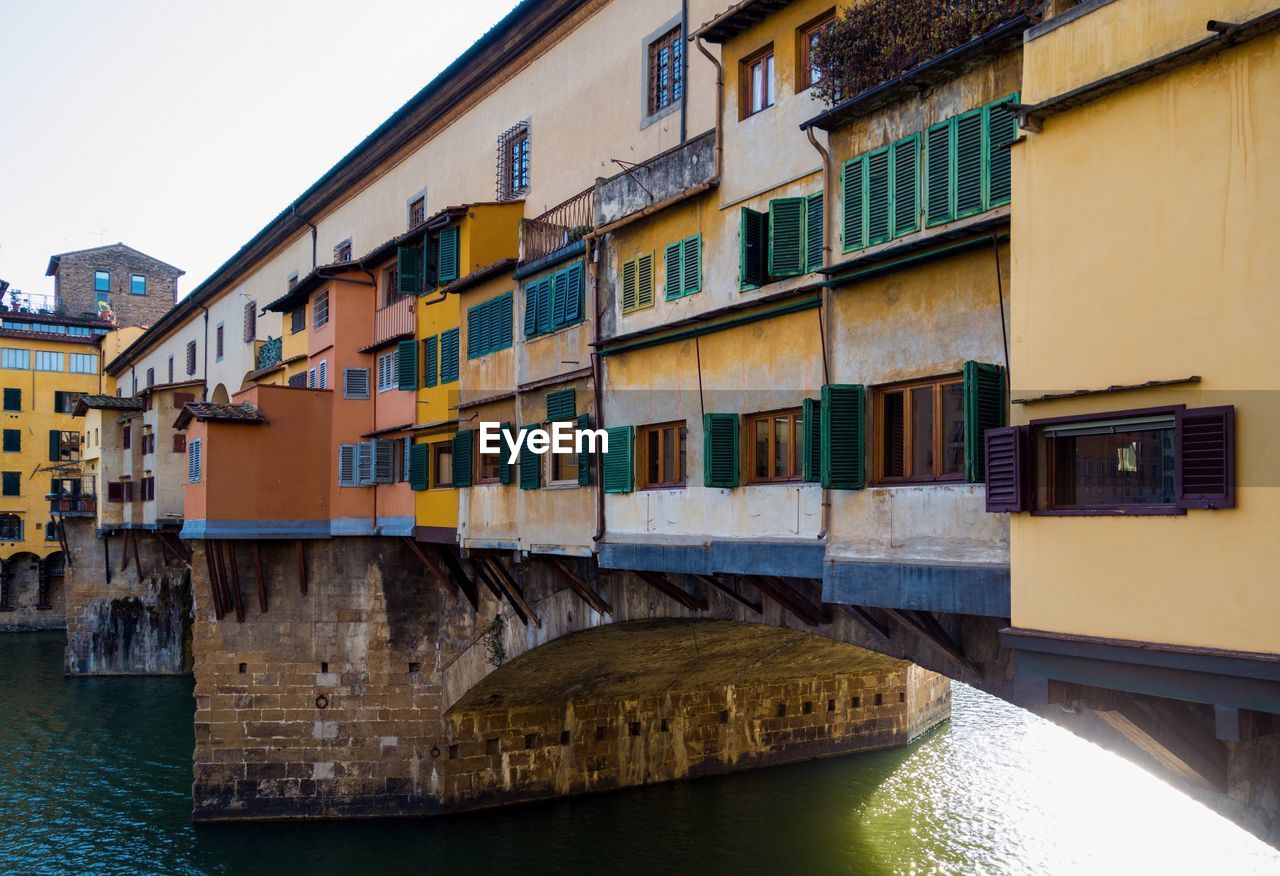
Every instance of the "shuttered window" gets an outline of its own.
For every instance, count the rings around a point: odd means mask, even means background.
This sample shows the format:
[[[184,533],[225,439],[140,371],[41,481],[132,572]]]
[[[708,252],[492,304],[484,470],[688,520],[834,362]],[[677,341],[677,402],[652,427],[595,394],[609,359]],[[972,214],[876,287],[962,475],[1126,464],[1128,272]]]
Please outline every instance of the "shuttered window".
[[[510,291],[494,298],[476,305],[468,309],[467,326],[468,330],[467,353],[469,359],[474,359],[512,346],[513,297]]]
[[[1179,410],[1176,415],[1176,446],[1178,462],[1177,503],[1181,508],[1235,508],[1235,480],[1234,449],[1235,439],[1234,406],[1219,406]]]
[[[411,490],[418,491],[428,490],[429,486],[428,457],[428,444],[410,444],[409,449],[408,478]]]
[[[621,272],[621,303],[623,314],[651,307],[654,303],[654,254],[651,252],[642,254],[624,263]]]
[[[1011,165],[1010,146],[1018,135],[1016,113],[1010,108],[1019,98],[1014,94],[929,127],[925,133],[925,190],[927,225],[931,226],[978,214],[1010,202],[1011,193]]]
[[[702,241],[700,233],[668,245],[664,253],[665,275],[665,296],[669,300],[696,293],[701,290],[701,278]]]
[[[586,448],[590,445],[584,440],[581,451],[577,458],[577,478],[579,486],[589,486],[592,482],[592,458],[594,454]],[[577,429],[580,431],[592,429],[592,422],[590,413],[585,412],[577,416]]]
[[[202,449],[203,439],[194,439],[189,442],[188,447],[188,478],[190,483],[199,483],[202,478]]]
[[[194,375],[196,370],[196,341],[187,342],[186,349],[186,372],[188,376]]]
[[[739,483],[739,441],[740,417],[733,413],[707,413],[703,419],[703,451],[704,485],[708,487],[725,488],[737,487]]]
[[[372,481],[376,484],[390,484],[395,482],[396,443],[392,441],[383,439],[376,439],[371,442],[373,455],[373,470]]]
[[[356,486],[373,486],[375,475],[375,448],[373,442],[362,442],[356,446]]]
[[[453,328],[440,333],[440,383],[447,383],[457,381],[459,374],[459,337],[460,333],[458,328]]]
[[[740,225],[739,238],[740,258],[739,275],[740,289],[745,291],[762,286],[769,282],[768,271],[768,215],[743,206],[740,210]]]
[[[822,388],[820,428],[821,434],[821,483],[824,488],[841,489],[862,489],[865,485],[865,389],[862,385],[827,385]]]
[[[805,272],[812,272],[821,268],[824,262],[823,241],[824,206],[823,193],[819,192],[806,196],[805,201]]]
[[[377,380],[379,393],[386,392],[398,388],[398,365],[397,356],[398,350],[394,349],[378,356],[377,361]]]
[[[8,411],[21,411],[21,397],[22,393],[20,388],[5,388],[3,391],[3,410]]]
[[[417,341],[409,339],[398,342],[396,353],[397,387],[403,391],[416,391],[418,387],[418,362],[417,358],[418,346]]]
[[[400,246],[397,250],[396,275],[396,290],[401,295],[413,295],[421,291],[423,285],[422,270],[422,247]]]
[[[804,273],[806,258],[805,233],[806,229],[806,202],[804,197],[789,197],[771,200],[769,207],[769,274],[775,278],[789,277]]]
[[[739,284],[741,290],[748,291],[778,279],[805,274],[821,267],[824,261],[822,233],[825,212],[822,194],[818,192],[805,196],[778,198],[770,201],[768,212],[761,212],[744,207],[740,209],[739,253]]]
[[[985,479],[984,433],[988,430],[1005,426],[1005,380],[1003,367],[992,364],[970,361],[965,363],[963,372],[964,408],[965,481],[977,484]]]
[[[633,488],[633,432],[631,426],[621,426],[607,429],[608,443],[608,450],[603,457],[603,467],[601,483],[605,493],[631,493]]]
[[[21,431],[17,429],[5,429],[3,432],[3,452],[21,452]]]
[[[576,393],[572,388],[548,393],[546,399],[546,422],[567,422],[573,420],[576,416]]]
[[[452,486],[459,487],[470,487],[472,483],[474,430],[462,430],[455,435],[453,441],[452,468]]]
[[[500,447],[500,452],[498,453],[497,478],[500,484],[510,484],[512,480],[512,465],[509,461],[509,449],[503,437]],[[501,427],[503,435],[514,435],[513,424],[509,422],[502,422]]]
[[[541,485],[542,465],[541,456],[533,452],[528,445],[527,436],[521,443],[519,459],[519,485],[522,490],[538,489]],[[531,427],[525,426],[520,430],[522,434],[528,432]]]
[[[317,372],[317,389],[327,389],[327,360],[323,359],[318,363]]]
[[[343,444],[339,446],[338,471],[338,485],[344,487],[352,487],[357,486],[356,461],[357,445],[349,444]]]
[[[329,294],[327,290],[320,293],[315,297],[312,310],[313,312],[313,328],[317,329],[327,324],[329,317]]]
[[[438,285],[443,285],[458,279],[460,272],[460,250],[459,229],[456,225],[444,229],[439,233],[438,242]]]
[[[369,373],[369,368],[345,368],[344,373],[344,398],[351,399],[366,399],[370,398]]]
[[[243,328],[243,341],[246,343],[252,342],[256,337],[256,327],[257,305],[256,301],[249,301],[244,305]]]
[[[0,489],[0,495],[8,497],[16,497],[21,495],[21,472],[3,472],[2,481],[2,489]]]
[[[920,136],[913,134],[893,143],[846,161],[842,168],[843,250],[847,252],[886,242],[919,229],[920,199]]]
[[[802,479],[807,482],[819,482],[821,478],[821,399],[805,399],[802,404]]]
[[[422,342],[423,364],[423,386],[428,387],[435,387],[438,383],[438,337],[434,335],[425,338]]]

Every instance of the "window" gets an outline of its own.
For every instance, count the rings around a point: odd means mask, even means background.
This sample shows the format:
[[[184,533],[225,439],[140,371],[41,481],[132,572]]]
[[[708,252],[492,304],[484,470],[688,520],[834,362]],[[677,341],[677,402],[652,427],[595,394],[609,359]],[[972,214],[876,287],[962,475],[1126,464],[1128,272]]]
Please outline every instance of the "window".
[[[58,391],[54,391],[54,410],[61,413],[74,414],[79,401],[85,394],[80,392]]]
[[[1130,506],[1160,506],[1173,509],[1177,500],[1175,479],[1176,471],[1175,414],[1170,411],[1153,415],[1044,425],[1035,430],[1035,507],[1041,510],[1080,511],[1090,509],[1114,509]]]
[[[327,290],[317,295],[314,301],[313,308],[313,328],[317,329],[327,324],[329,317],[329,296]]]
[[[514,126],[503,133],[499,138],[498,151],[498,200],[513,200],[526,193],[529,187],[530,153],[530,135],[528,122],[524,122]]]
[[[215,361],[222,361],[224,354],[224,323],[218,323],[215,332]]]
[[[802,27],[798,32],[798,46],[797,92],[804,91],[820,81],[822,75],[821,71],[814,63],[813,58],[814,50],[824,31],[828,30],[835,21],[835,13],[827,13],[809,24]]]
[[[290,315],[290,326],[291,334],[296,334],[301,332],[306,328],[305,315],[305,304],[293,310]]]
[[[546,399],[546,419],[544,428],[549,432],[553,431],[554,423],[565,423],[571,428],[580,427],[576,405],[576,393],[572,388],[548,393]],[[575,450],[567,453],[549,452],[543,455],[547,461],[547,483],[552,484],[579,483],[579,457]]]
[[[468,335],[467,353],[470,360],[504,349],[511,347],[513,330],[513,297],[510,291],[489,300],[476,305],[468,309],[467,319]]]
[[[739,256],[740,260],[739,276],[740,288],[744,291],[756,288],[782,278],[801,275],[819,269],[824,261],[822,233],[824,212],[822,192],[807,195],[770,200],[767,213],[744,207],[740,208]]]
[[[96,270],[94,274],[94,288],[95,292],[104,293],[110,291],[110,272],[103,270]]]
[[[252,342],[256,337],[256,323],[257,307],[256,300],[251,300],[245,304],[243,318],[243,340],[246,344]]]
[[[701,287],[701,235],[694,235],[685,239],[668,245],[665,250],[664,257],[666,273],[666,299],[670,300],[698,292]]]
[[[419,195],[410,201],[408,207],[408,228],[413,229],[424,223],[425,219],[425,195]]]
[[[188,444],[188,477],[190,483],[200,483],[202,475],[202,443],[203,439],[193,439]]]
[[[186,372],[188,376],[194,375],[196,371],[196,366],[197,350],[196,341],[192,340],[187,343],[186,348]]]
[[[170,355],[167,360],[167,382],[172,383],[175,381],[174,361],[174,356]]]
[[[654,254],[651,252],[643,254],[623,263],[621,273],[621,305],[623,314],[650,307],[654,304],[654,287],[653,266]]]
[[[741,63],[741,118],[745,118],[774,105],[775,101],[774,70],[774,56],[772,44]]]
[[[353,247],[352,240],[349,238],[337,244],[334,248],[334,263],[345,263],[352,261],[353,251]]]
[[[148,368],[146,371],[146,377],[145,384],[147,388],[151,388],[154,384],[155,373],[153,368]]]
[[[315,368],[310,368],[306,373],[306,387],[309,389],[313,389],[317,388],[317,384],[316,380],[317,374]]]
[[[919,134],[912,134],[893,143],[846,161],[842,167],[843,204],[844,210],[842,232],[844,252],[879,244],[919,230],[920,226],[920,157],[921,143]]]
[[[755,414],[748,417],[747,428],[748,439],[751,443],[749,481],[755,483],[785,482],[801,480],[803,472],[803,416],[800,408],[768,413]]]
[[[962,378],[958,375],[875,390],[873,415],[875,422],[875,476],[878,483],[960,481],[965,473],[965,398]]]
[[[385,307],[393,304],[400,299],[401,293],[398,287],[398,271],[395,265],[383,269],[381,287],[381,306]]]
[[[17,429],[3,429],[3,452],[21,452],[21,430]]]
[[[126,422],[122,427],[122,448],[126,450],[131,449],[132,437],[132,425]]]
[[[648,114],[652,116],[680,101],[683,95],[684,54],[681,28],[677,26],[648,45]]]
[[[394,349],[390,351],[379,355],[377,359],[377,383],[378,392],[384,392],[398,388],[398,350]]]
[[[21,388],[5,388],[3,391],[3,409],[6,411],[21,411]]]
[[[13,348],[4,348],[0,353],[0,367],[10,369],[29,370],[31,359],[29,350]]]
[[[4,472],[0,478],[0,494],[7,497],[16,497],[21,495],[21,472]]]
[[[21,518],[13,514],[0,514],[0,540],[7,541],[21,541],[24,539],[23,532],[23,522]]]
[[[977,214],[1009,202],[1011,195],[1011,145],[1018,135],[1017,115],[1008,107],[1019,98],[1013,94],[985,106],[959,115],[929,127],[924,134],[924,175],[926,224],[932,226]]]
[[[641,489],[680,487],[686,484],[686,457],[687,429],[684,421],[641,427],[637,429],[638,452],[638,465],[640,473],[640,485]],[[613,447],[611,433],[610,438],[611,452]]]
[[[289,274],[287,278],[287,289],[291,290],[298,284],[299,278],[299,273],[295,271]]]
[[[504,470],[508,473],[506,479],[508,483],[510,479],[509,474],[510,470],[507,464],[507,455],[509,451],[505,437],[500,437],[499,441],[501,449],[500,453],[483,453],[478,451],[480,442],[476,441],[479,464],[479,472],[478,483],[487,483],[504,482]],[[502,423],[501,428],[504,435],[511,434],[514,438],[514,432],[510,423]]]
[[[300,371],[289,377],[287,383],[290,388],[307,388],[307,371]]]
[[[550,332],[581,321],[584,313],[583,302],[583,263],[576,262],[540,279],[526,284],[525,291],[524,331],[527,338]]]
[[[436,488],[453,487],[453,443],[445,441],[431,445],[432,449],[432,486]]]
[[[41,351],[36,351],[36,355],[35,359],[37,371],[44,371],[61,372],[65,370],[63,354],[59,352]]]
[[[344,373],[344,398],[353,399],[366,399],[370,398],[369,385],[369,368],[345,368]]]
[[[440,384],[457,381],[459,376],[459,329],[454,328],[442,332],[440,336]]]
[[[135,295],[147,295],[147,280],[144,274],[131,274],[130,281],[130,294]]]

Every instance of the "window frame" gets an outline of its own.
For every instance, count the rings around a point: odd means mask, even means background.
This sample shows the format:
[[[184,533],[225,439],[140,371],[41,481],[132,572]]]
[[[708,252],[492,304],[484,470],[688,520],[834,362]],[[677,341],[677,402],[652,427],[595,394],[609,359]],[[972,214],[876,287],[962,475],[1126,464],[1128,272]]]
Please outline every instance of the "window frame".
[[[646,38],[644,48],[645,68],[643,104],[645,111],[642,128],[652,123],[681,105],[684,95],[687,63],[682,26],[677,17]],[[669,53],[666,62],[659,62],[659,53],[665,49]],[[667,77],[665,86],[659,84],[663,75]]]
[[[803,407],[793,407],[746,414],[742,440],[743,446],[743,460],[747,465],[747,484],[766,485],[804,483],[803,467],[803,448]],[[792,474],[780,477],[774,472],[765,477],[758,476],[756,466],[756,423],[763,420],[769,422],[767,458],[772,471],[776,433],[773,426],[773,421],[783,416],[789,417],[789,439],[791,443],[787,462],[797,470]]]
[[[741,59],[739,66],[739,99],[740,121],[759,114],[776,105],[776,57],[774,44],[771,42]],[[753,79],[753,68],[758,64],[766,64],[766,73],[761,84],[764,92],[760,109],[753,109],[755,93]],[[771,92],[773,100],[769,100]]]
[[[517,200],[529,191],[531,178],[531,123],[525,120],[510,127],[498,137],[498,187],[497,200],[502,201]],[[523,143],[523,148],[519,158],[515,157],[513,149],[516,145]]]
[[[434,442],[428,445],[430,449],[430,489],[454,489],[453,462],[453,440],[446,440]],[[450,477],[447,483],[439,482],[439,457],[446,452],[450,455]]]
[[[635,427],[635,471],[633,475],[636,490],[661,490],[684,489],[688,487],[688,420],[679,420],[643,425]],[[648,478],[648,435],[657,432],[659,448],[662,442],[662,433],[668,430],[683,430],[683,435],[676,431],[676,454],[682,468],[676,481],[661,480],[651,483]],[[681,437],[684,439],[685,450],[682,455],[679,451]],[[660,479],[663,476],[661,454],[659,461]]]
[[[94,289],[95,293],[110,293],[110,280],[111,274],[110,270],[94,269]]]
[[[797,28],[797,47],[796,51],[797,67],[795,79],[796,84],[795,91],[800,94],[816,85],[821,79],[820,75],[815,78],[811,54],[813,38],[817,32],[834,24],[836,19],[836,9],[832,8]]]
[[[959,386],[963,394],[964,378],[962,372],[934,376],[868,387],[871,397],[867,415],[867,437],[872,456],[870,486],[886,487],[961,484],[966,484],[963,457],[959,473],[943,474],[942,388],[948,386]],[[933,387],[933,435],[934,473],[929,477],[917,477],[911,474],[911,417],[910,408],[911,390],[924,387]],[[884,475],[884,463],[886,444],[881,433],[884,419],[884,402],[887,395],[899,392],[903,393],[903,476],[891,476]],[[962,402],[962,423],[964,414]]]
[[[334,260],[335,264],[347,263],[353,260],[353,241],[350,236],[335,245],[333,250]]]
[[[139,296],[143,296],[147,295],[147,278],[145,274],[130,273],[130,284],[129,291],[131,295]],[[141,290],[139,292],[139,285]],[[141,281],[140,285],[138,281]]]
[[[543,467],[543,488],[551,487],[558,488],[576,487],[580,486],[578,478],[578,468],[579,456],[575,449],[565,453],[555,453],[549,447],[546,453],[541,455],[545,462],[539,462]],[[574,466],[572,477],[563,476],[555,477],[557,470],[557,462],[567,457],[571,458]],[[549,421],[541,422],[540,427],[550,435],[555,422],[562,422],[567,424],[576,431],[577,427],[577,416],[569,420]]]

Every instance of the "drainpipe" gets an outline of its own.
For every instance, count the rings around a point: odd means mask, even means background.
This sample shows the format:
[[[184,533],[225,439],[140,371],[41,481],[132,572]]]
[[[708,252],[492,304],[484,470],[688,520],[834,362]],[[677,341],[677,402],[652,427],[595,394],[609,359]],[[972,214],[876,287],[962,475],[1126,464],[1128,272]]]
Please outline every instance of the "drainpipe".
[[[317,266],[317,240],[318,230],[316,225],[305,218],[298,214],[296,203],[292,206],[291,211],[296,219],[307,225],[310,229],[312,246],[312,269],[314,270]]]
[[[832,215],[832,185],[833,175],[831,171],[832,161],[830,153],[816,138],[811,127],[805,129],[809,142],[820,154],[822,161],[822,183],[824,219],[822,226],[822,247],[824,268],[828,262],[831,251],[831,223],[828,218]],[[823,359],[823,378],[825,382],[830,383],[829,355],[831,318],[830,313],[830,302],[831,290],[829,285],[824,283],[821,288],[821,304],[819,309],[821,325],[821,347]],[[822,490],[821,509],[821,528],[817,538],[822,539],[827,537],[831,515],[831,490],[825,486]]]
[[[723,67],[721,63],[705,46],[700,36],[696,41],[696,45],[700,52],[713,64],[716,70],[716,107],[714,149],[715,172],[714,179],[718,182],[721,176],[723,165],[722,160],[724,97],[724,86]]]
[[[688,84],[687,73],[688,69],[687,54],[683,50],[681,54],[682,66],[681,74],[682,90],[680,112],[679,142],[682,146],[686,142],[687,130],[687,106]],[[680,29],[681,39],[688,33],[688,0],[681,0],[680,19]]]
[[[203,312],[203,331],[204,339],[203,343],[202,368],[202,380],[204,387],[203,400],[209,400],[208,373],[208,364],[209,312],[208,307],[204,305],[200,305]]]
[[[602,373],[602,365],[598,344],[602,340],[599,286],[599,261],[601,254],[598,237],[590,233],[587,237],[587,264],[588,280],[592,292],[593,336],[594,342],[590,355],[593,386],[593,396],[597,420],[595,428],[604,429]],[[596,530],[592,537],[593,543],[601,542],[605,533],[605,502],[603,486],[603,456],[597,451],[596,458],[597,481],[596,500]]]

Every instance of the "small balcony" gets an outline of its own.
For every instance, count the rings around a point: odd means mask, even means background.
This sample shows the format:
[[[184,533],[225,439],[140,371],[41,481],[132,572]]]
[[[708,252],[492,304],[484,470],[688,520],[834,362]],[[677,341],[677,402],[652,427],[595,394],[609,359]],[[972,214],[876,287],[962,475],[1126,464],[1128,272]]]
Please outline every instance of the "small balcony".
[[[53,516],[74,517],[93,517],[97,509],[95,476],[85,476],[77,479],[65,479],[56,482],[56,491],[47,495],[50,505],[50,511]]]
[[[533,263],[583,238],[592,228],[594,194],[594,186],[577,194],[533,219],[521,220],[520,243],[520,264]]]
[[[415,332],[414,296],[399,296],[395,301],[377,309],[374,315],[374,345],[380,344],[393,339],[413,336]]]
[[[271,338],[260,344],[255,352],[255,371],[259,372],[276,367],[282,363],[283,342],[282,338]]]
[[[62,309],[59,305],[55,296],[36,293],[28,293],[9,287],[0,292],[0,313],[21,314],[34,314],[61,315]]]
[[[712,180],[715,174],[714,131],[708,131],[639,164],[628,166],[612,177],[598,181],[596,188],[596,224],[603,227],[649,206],[670,199]]]

